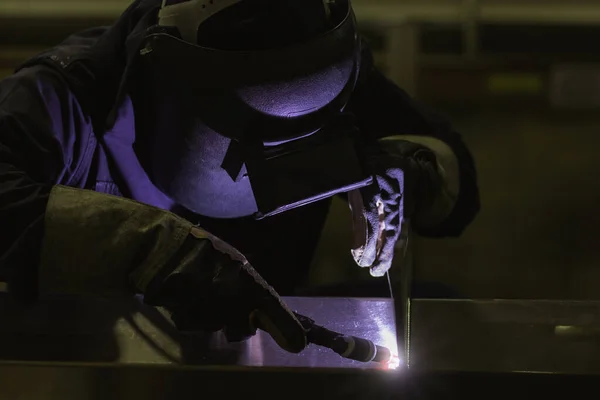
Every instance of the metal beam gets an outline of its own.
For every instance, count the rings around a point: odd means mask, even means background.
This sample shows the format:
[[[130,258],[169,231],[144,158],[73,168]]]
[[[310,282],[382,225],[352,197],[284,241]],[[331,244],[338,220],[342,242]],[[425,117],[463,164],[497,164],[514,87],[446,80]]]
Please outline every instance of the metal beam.
[[[440,370],[494,372],[513,372],[518,371],[556,373],[600,374],[600,302],[525,300],[439,300],[413,299],[411,329],[413,333],[411,345],[411,368],[419,370]]]
[[[508,23],[589,24],[600,22],[600,3],[583,1],[554,2],[550,4],[543,2],[515,2],[508,4],[501,1],[479,1],[479,18],[481,22]],[[459,0],[443,0],[393,1],[355,0],[353,4],[357,15],[360,20],[382,24],[401,24],[407,22],[427,22],[431,23],[452,22],[458,23],[464,20],[463,3]],[[41,18],[88,17],[114,18],[118,16],[133,0],[98,0],[94,1],[66,0],[2,0],[0,4],[0,16]]]

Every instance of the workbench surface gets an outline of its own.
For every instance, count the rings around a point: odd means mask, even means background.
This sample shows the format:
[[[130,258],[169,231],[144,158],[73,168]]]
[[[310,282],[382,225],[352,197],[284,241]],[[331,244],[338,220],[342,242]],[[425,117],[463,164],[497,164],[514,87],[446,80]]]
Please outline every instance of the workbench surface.
[[[568,396],[594,388],[600,370],[600,302],[515,300],[441,300],[412,299],[411,304],[410,368],[388,371],[375,364],[366,364],[345,360],[329,350],[311,346],[299,355],[284,353],[263,333],[245,343],[227,344],[220,335],[180,335],[160,311],[144,306],[139,299],[122,300],[96,299],[55,299],[24,309],[0,295],[0,398],[21,399],[39,398],[69,400],[133,398],[155,399],[207,395],[246,395],[252,398],[360,398],[463,398],[484,390],[487,398],[505,395],[513,398],[531,398],[545,393]],[[337,331],[366,338],[395,350],[394,305],[392,299],[322,298],[285,298],[292,309],[310,316],[318,323]]]

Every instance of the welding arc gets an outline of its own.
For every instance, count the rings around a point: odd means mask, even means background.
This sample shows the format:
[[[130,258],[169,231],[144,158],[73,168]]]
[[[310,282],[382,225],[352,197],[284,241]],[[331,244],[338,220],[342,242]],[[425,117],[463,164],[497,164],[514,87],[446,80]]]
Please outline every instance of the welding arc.
[[[382,346],[375,345],[372,341],[365,339],[352,336],[347,336],[327,329],[318,325],[311,319],[305,316],[295,313],[296,316],[306,330],[308,341],[313,344],[329,348],[344,358],[362,362],[373,362],[386,363],[390,361],[393,355],[390,350]]]

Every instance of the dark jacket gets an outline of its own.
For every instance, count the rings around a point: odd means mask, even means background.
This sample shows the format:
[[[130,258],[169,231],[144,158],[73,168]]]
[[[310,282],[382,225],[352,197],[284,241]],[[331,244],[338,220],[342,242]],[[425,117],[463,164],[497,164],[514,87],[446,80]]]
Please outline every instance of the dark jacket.
[[[164,209],[175,210],[171,201],[154,186],[141,166],[135,148],[136,137],[143,134],[135,125],[144,115],[135,115],[127,84],[128,69],[148,28],[154,24],[160,0],[137,0],[112,27],[89,30],[73,36],[60,45],[28,61],[12,76],[0,82],[0,279],[13,281],[14,291],[35,281],[36,266],[39,262],[46,206],[53,185],[63,185],[126,197]],[[458,134],[447,124],[421,108],[373,67],[371,53],[366,49],[359,82],[349,108],[356,115],[359,127],[364,134],[378,137],[396,135],[420,135],[438,138],[450,146],[459,160],[460,174],[460,194],[453,212],[442,224],[421,234],[432,236],[457,236],[471,222],[480,207],[473,159]],[[185,217],[200,223],[205,229],[226,240],[243,252],[272,285],[284,292],[300,279],[311,259],[329,207],[329,202],[322,202],[261,221],[243,219],[227,221],[202,218],[182,212]]]

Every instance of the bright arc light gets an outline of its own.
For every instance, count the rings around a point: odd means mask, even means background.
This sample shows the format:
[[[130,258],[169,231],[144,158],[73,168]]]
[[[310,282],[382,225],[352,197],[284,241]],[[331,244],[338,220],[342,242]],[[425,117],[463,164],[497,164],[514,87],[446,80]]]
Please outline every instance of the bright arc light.
[[[395,370],[399,368],[401,366],[402,362],[400,358],[396,355],[392,355],[390,359],[385,365],[385,369],[388,370]]]

